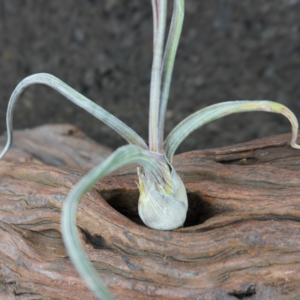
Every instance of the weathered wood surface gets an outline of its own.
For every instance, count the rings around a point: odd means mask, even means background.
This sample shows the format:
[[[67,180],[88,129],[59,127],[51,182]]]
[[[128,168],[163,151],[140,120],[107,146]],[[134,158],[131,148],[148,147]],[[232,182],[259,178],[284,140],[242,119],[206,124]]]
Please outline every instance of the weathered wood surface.
[[[14,137],[12,147],[6,155],[4,160],[18,162],[27,162],[42,163],[53,166],[66,167],[77,167],[91,168],[108,157],[113,152],[110,148],[98,144],[89,138],[79,129],[69,124],[59,125],[54,124],[37,127],[33,129],[29,129],[18,131],[14,131]],[[0,144],[2,150],[6,142],[6,135],[0,136]]]
[[[137,213],[138,190],[135,183],[137,179],[134,166],[129,166],[115,172],[101,181],[82,199],[78,212],[78,223],[86,251],[103,280],[117,299],[197,299],[201,300],[268,299],[300,299],[300,151],[289,147],[290,134],[258,140],[230,147],[186,153],[175,157],[174,165],[184,182],[188,192],[190,207],[186,227],[173,231],[160,232],[143,227]],[[66,153],[72,153],[73,157],[62,159],[64,167],[76,160],[78,168],[60,168],[30,161],[16,162],[7,160],[0,163],[0,256],[1,260],[0,279],[0,299],[95,299],[77,275],[66,254],[60,234],[60,215],[62,203],[71,188],[85,173],[84,169],[90,167],[90,163],[77,162],[76,146],[81,147],[79,139]],[[38,157],[36,153],[30,157],[30,150],[27,158]],[[57,158],[65,154],[57,151]],[[38,151],[44,152],[41,146]]]

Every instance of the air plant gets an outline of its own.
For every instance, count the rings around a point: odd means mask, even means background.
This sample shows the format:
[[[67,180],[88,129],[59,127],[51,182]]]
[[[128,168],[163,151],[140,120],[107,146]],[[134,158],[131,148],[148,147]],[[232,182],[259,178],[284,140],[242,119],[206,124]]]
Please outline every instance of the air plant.
[[[140,136],[125,124],[105,110],[52,75],[42,73],[29,76],[20,82],[15,89],[9,101],[7,112],[7,125],[8,139],[4,149],[0,155],[1,160],[12,144],[13,114],[17,100],[25,88],[33,84],[42,84],[47,85],[59,92],[71,101],[84,109],[120,134],[130,145],[120,147],[110,157],[86,174],[71,191],[63,205],[62,222],[63,239],[69,255],[77,270],[84,279],[89,287],[99,299],[110,300],[114,298],[103,284],[91,264],[86,257],[77,232],[76,221],[76,210],[81,197],[101,178],[113,171],[128,164],[135,163],[140,165],[137,170],[139,181],[138,185],[140,192],[138,207],[138,211],[141,218],[148,227],[158,230],[171,230],[182,226],[185,221],[188,207],[187,194],[182,181],[172,165],[173,156],[180,143],[193,131],[207,123],[227,115],[240,112],[257,111],[263,111],[281,114],[288,118],[292,126],[292,132],[291,147],[300,149],[296,143],[298,124],[296,117],[290,110],[281,104],[270,101],[233,101],[216,104],[199,110],[179,123],[164,140],[164,125],[166,109],[174,63],[181,33],[184,16],[184,0],[174,0],[173,13],[168,38],[164,48],[167,9],[167,0],[152,0],[154,37],[153,39],[154,51],[151,77],[150,98],[149,129],[149,147]]]

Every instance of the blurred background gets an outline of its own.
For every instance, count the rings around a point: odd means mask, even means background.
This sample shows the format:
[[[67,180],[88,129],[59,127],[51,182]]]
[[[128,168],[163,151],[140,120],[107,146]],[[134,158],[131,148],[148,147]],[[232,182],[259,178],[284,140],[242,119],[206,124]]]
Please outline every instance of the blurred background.
[[[26,76],[40,72],[45,72],[53,74],[122,120],[146,139],[148,135],[149,88],[152,57],[152,16],[150,0],[56,0],[46,1],[24,0],[0,0],[0,134],[5,132],[5,116],[8,100],[15,86]],[[166,133],[187,116],[200,109],[212,104],[230,100],[273,100],[288,106],[300,120],[300,0],[186,0],[186,12],[183,32],[177,56],[166,119]],[[81,128],[87,135],[101,143],[114,148],[127,143],[105,125],[48,87],[37,85],[26,89],[18,103],[15,113],[14,129],[24,129],[47,123],[69,123]],[[257,112],[232,115],[206,125],[194,132],[182,143],[177,153],[185,151],[223,146],[290,131],[290,125],[283,116]],[[173,0],[169,4],[169,21],[171,16]]]

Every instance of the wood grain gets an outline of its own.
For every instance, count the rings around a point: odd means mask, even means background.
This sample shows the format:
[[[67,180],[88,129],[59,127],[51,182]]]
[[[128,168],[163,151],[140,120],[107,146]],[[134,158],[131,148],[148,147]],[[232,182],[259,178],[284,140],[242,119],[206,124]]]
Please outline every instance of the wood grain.
[[[135,183],[137,179],[134,165],[122,168],[102,180],[84,196],[79,207],[77,220],[86,252],[105,283],[117,299],[197,299],[201,300],[270,299],[300,299],[300,152],[287,146],[291,136],[287,134],[254,141],[230,147],[185,153],[175,157],[174,166],[183,180],[188,191],[189,207],[188,217],[184,227],[174,231],[156,231],[145,227],[137,214],[138,191]],[[78,276],[66,254],[60,231],[60,215],[62,203],[70,190],[97,158],[96,152],[91,152],[92,160],[79,160],[76,145],[82,147],[79,142],[74,142],[69,150],[56,148],[55,157],[62,156],[62,168],[58,166],[59,159],[54,159],[56,165],[49,166],[45,160],[41,163],[34,163],[34,157],[44,157],[42,146],[37,147],[32,142],[26,161],[21,161],[10,157],[0,163],[0,265],[0,299],[95,299]],[[15,155],[25,148],[18,143],[14,149]],[[19,132],[20,140],[27,140],[26,145],[30,144],[25,133]],[[87,148],[89,142],[84,137],[71,137],[84,140]],[[56,139],[52,129],[49,139]],[[101,147],[90,141],[92,147]]]

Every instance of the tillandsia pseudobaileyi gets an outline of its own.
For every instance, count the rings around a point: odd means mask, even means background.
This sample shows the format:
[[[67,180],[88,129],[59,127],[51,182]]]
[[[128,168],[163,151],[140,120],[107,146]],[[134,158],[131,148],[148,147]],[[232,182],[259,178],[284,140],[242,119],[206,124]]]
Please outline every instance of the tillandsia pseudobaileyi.
[[[172,166],[173,155],[181,142],[192,132],[204,124],[230,114],[241,112],[256,111],[263,111],[281,114],[288,118],[292,126],[292,134],[291,147],[300,149],[296,142],[298,127],[297,119],[291,111],[281,104],[269,101],[232,101],[213,105],[196,112],[178,124],[164,140],[164,125],[166,109],[174,63],[182,28],[184,16],[184,0],[174,0],[173,13],[168,38],[165,46],[165,35],[167,8],[167,0],[152,0],[154,37],[153,39],[154,51],[151,77],[150,98],[149,129],[149,147],[141,137],[130,128],[111,114],[52,75],[42,73],[29,76],[20,82],[14,91],[9,101],[7,112],[7,125],[8,137],[6,146],[0,155],[1,160],[12,144],[13,114],[17,100],[25,88],[33,84],[41,84],[48,85],[116,131],[131,145],[120,147],[105,161],[98,165],[82,178],[76,186],[72,189],[63,206],[62,221],[63,238],[69,255],[77,270],[84,279],[89,287],[99,299],[115,299],[103,285],[84,253],[76,228],[76,212],[78,204],[81,198],[99,179],[118,168],[131,163],[136,163],[141,166],[137,169],[140,193],[138,211],[141,218],[148,227],[159,230],[171,230],[182,226],[185,220],[188,207],[187,194],[182,181]]]

